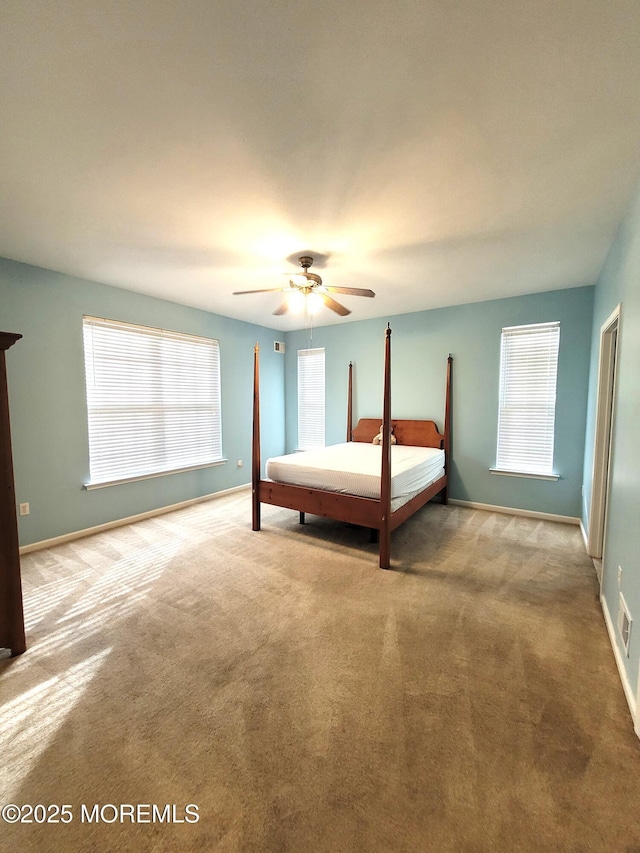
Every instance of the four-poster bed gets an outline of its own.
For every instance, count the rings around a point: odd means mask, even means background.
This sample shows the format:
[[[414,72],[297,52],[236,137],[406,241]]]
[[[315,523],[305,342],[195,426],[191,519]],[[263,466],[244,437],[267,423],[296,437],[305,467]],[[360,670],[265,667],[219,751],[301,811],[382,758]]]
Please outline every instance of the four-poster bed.
[[[9,405],[5,352],[23,336],[17,333],[0,332],[0,649],[9,649],[13,657],[25,652],[26,646],[23,607],[15,489],[13,467]]]
[[[393,531],[438,493],[447,504],[450,430],[452,356],[448,357],[447,370],[444,433],[440,434],[433,420],[391,420],[391,330],[388,325],[385,334],[383,417],[374,419],[360,419],[356,427],[352,427],[352,364],[349,365],[347,440],[351,444],[267,460],[267,479],[261,479],[260,445],[259,346],[254,347],[253,429],[252,464],[252,530],[260,530],[260,504],[266,503],[299,511],[302,523],[305,512],[369,528],[379,534],[379,566],[384,569],[390,568],[390,536]],[[328,481],[322,485],[322,455],[327,451]],[[337,457],[354,457],[348,472]],[[382,430],[381,445],[372,445],[373,438]],[[371,450],[355,449],[358,443],[368,444]],[[392,429],[397,443],[391,446]],[[423,467],[419,477],[414,466]],[[376,466],[375,476],[371,472],[371,464]],[[361,458],[373,455],[373,460]]]

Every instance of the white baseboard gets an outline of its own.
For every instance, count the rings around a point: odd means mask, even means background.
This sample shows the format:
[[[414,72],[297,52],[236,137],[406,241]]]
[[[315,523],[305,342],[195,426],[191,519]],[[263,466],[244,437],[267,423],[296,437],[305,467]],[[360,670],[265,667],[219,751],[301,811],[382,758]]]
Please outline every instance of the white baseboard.
[[[154,517],[218,498],[236,492],[251,488],[250,484],[244,484],[232,488],[209,494],[145,512],[132,516],[105,523],[81,530],[62,535],[20,547],[19,552],[22,555],[62,544],[122,526]]]
[[[577,517],[571,517],[535,511],[526,510],[509,507],[505,507],[454,499],[449,499],[448,504],[463,506],[470,508],[537,519],[556,522],[579,525],[581,520]]]
[[[605,598],[601,595],[600,600],[604,616],[605,623],[618,669],[624,692],[629,708],[634,726],[635,733],[640,739],[640,721],[637,716],[637,702],[630,684],[619,647],[617,642],[614,628]]]

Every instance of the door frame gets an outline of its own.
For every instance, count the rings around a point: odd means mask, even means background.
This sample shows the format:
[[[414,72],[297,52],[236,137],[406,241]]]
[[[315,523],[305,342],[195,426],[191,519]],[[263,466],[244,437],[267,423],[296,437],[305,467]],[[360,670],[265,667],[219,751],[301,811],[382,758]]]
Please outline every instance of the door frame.
[[[609,488],[610,466],[616,391],[617,359],[621,314],[621,305],[619,303],[601,327],[599,356],[598,379],[592,485],[589,518],[589,528],[587,540],[587,549],[590,556],[596,559],[602,559],[604,551]]]

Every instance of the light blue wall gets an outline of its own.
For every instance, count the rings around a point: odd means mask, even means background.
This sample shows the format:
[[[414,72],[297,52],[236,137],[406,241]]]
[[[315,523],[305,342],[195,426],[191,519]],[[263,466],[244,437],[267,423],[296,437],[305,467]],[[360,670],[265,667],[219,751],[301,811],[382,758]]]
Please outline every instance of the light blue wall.
[[[591,493],[598,359],[600,328],[617,305],[621,303],[621,315],[618,339],[618,370],[610,474],[610,492],[603,564],[603,596],[615,626],[617,617],[618,603],[617,567],[621,566],[623,571],[621,589],[635,624],[632,630],[629,657],[625,657],[619,637],[617,641],[623,657],[631,687],[636,690],[640,655],[640,591],[640,564],[638,558],[640,551],[640,190],[618,234],[596,287],[594,313],[587,438],[585,458],[585,505],[582,516],[588,530],[588,509]]]
[[[20,544],[28,544],[250,482],[253,346],[257,340],[261,346],[262,405],[269,411],[262,428],[262,449],[267,456],[284,452],[284,373],[282,356],[273,352],[274,331],[117,288],[81,280],[27,265],[0,259],[0,330],[21,333],[24,337],[7,352],[7,362],[17,502],[30,502],[31,514],[19,519]],[[220,340],[223,452],[229,460],[224,465],[86,492],[81,485],[89,479],[89,467],[82,331],[82,314],[98,316],[216,338]],[[235,467],[239,458],[245,463],[242,469]]]
[[[310,345],[326,347],[327,395],[327,443],[344,441],[346,430],[347,364],[354,360],[355,418],[381,415],[384,320],[359,321],[314,329],[312,342],[305,331],[285,334],[286,355],[273,353],[273,340],[282,333],[115,288],[0,259],[0,328],[25,335],[7,354],[17,499],[31,503],[31,515],[18,520],[23,545],[246,483],[250,478],[252,363],[253,344],[258,341],[261,347],[262,459],[295,449],[297,439],[296,350]],[[392,317],[393,412],[395,417],[432,417],[442,426],[447,353],[454,354],[454,375],[451,496],[459,499],[571,516],[580,514],[593,290],[592,286],[401,315]],[[222,466],[87,492],[81,488],[89,470],[81,321],[83,313],[215,337],[221,342],[224,451],[230,462]],[[495,460],[500,333],[502,326],[560,320],[561,336],[556,434],[556,468],[562,479],[552,482],[496,476],[488,473]],[[243,470],[235,467],[238,458],[246,462]]]
[[[450,351],[454,357],[451,498],[575,517],[580,516],[585,427],[594,287],[590,286],[452,307],[391,317],[392,337],[392,415],[397,418],[432,418],[443,428],[446,359]],[[555,468],[561,478],[556,482],[493,475],[488,469],[495,464],[501,327],[558,320],[561,324],[555,443]],[[354,417],[381,417],[382,404],[383,343],[386,320],[370,320],[316,328],[311,342],[307,331],[288,333],[286,340],[286,451],[295,450],[297,439],[297,350],[309,346],[326,348],[327,421],[326,443],[345,441],[348,360],[354,363]]]

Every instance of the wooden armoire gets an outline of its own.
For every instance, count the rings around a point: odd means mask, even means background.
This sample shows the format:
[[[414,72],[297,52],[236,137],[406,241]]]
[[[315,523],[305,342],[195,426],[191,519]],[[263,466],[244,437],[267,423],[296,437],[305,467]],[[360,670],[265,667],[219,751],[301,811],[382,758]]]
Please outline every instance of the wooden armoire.
[[[16,504],[11,443],[7,378],[6,373],[6,351],[23,336],[14,333],[0,332],[0,649],[9,649],[13,657],[26,651],[23,609]]]

